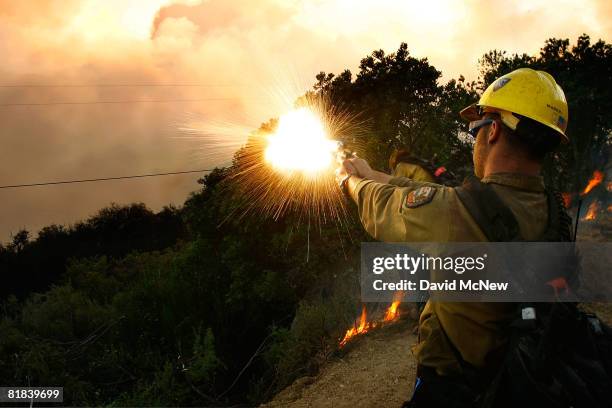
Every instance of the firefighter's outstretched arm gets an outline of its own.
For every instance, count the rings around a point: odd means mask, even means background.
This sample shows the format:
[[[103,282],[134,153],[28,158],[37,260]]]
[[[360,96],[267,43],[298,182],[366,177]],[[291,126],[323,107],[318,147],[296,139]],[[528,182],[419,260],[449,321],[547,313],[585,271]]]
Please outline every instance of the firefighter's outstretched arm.
[[[388,183],[393,177],[385,173],[374,170],[369,165],[366,160],[359,158],[353,158],[344,161],[343,166],[346,166],[350,168],[349,174],[352,174],[368,180],[370,180],[381,183]]]
[[[345,190],[357,204],[361,223],[369,234],[375,239],[387,242],[416,241],[448,238],[448,226],[450,222],[449,205],[445,200],[447,192],[440,186],[430,183],[417,182],[406,178],[394,178],[388,175],[372,170],[363,159],[352,159],[342,165],[337,174]],[[440,228],[432,228],[432,226],[440,226]]]

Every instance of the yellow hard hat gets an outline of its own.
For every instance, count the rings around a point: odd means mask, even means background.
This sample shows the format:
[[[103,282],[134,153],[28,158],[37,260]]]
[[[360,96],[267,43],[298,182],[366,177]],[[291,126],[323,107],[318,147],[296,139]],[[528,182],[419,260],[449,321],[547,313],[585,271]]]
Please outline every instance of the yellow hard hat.
[[[482,112],[492,111],[500,113],[502,122],[514,130],[520,119],[511,113],[515,113],[529,118],[553,129],[560,134],[564,142],[570,141],[565,133],[568,121],[568,105],[563,91],[551,75],[546,72],[527,68],[520,68],[497,79],[485,90],[477,104],[471,105],[460,112],[461,117],[469,121],[481,119]]]

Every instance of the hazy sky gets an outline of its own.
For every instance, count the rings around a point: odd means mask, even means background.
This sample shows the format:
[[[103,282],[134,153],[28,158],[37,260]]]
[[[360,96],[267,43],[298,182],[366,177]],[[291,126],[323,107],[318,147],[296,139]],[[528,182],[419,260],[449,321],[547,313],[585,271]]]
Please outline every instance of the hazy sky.
[[[425,57],[444,74],[445,80],[462,75],[475,80],[478,57],[492,48],[536,54],[547,37],[569,38],[573,43],[582,32],[609,41],[612,31],[612,2],[605,0],[508,1],[496,0],[455,0],[399,1],[197,0],[0,0],[0,185],[205,168],[227,161],[247,130],[287,109],[292,99],[311,86],[318,71],[339,72],[345,68],[356,69],[360,59],[379,47],[392,53],[404,40],[414,56]],[[0,190],[0,242],[8,240],[11,234],[24,227],[34,232],[51,223],[70,224],[89,216],[110,203],[144,202],[156,211],[169,202],[179,205],[198,187],[196,175],[63,186]],[[201,100],[195,102],[86,104],[5,106],[16,103],[37,104],[53,102],[133,101],[140,100]],[[188,140],[181,128],[195,126],[208,136]]]

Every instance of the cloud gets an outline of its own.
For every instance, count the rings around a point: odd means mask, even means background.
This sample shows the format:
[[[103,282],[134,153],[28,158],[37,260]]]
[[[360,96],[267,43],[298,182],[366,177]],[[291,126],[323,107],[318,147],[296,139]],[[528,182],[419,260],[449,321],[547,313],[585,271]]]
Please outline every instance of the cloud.
[[[214,164],[206,150],[211,138],[193,142],[175,138],[189,117],[212,128],[224,127],[230,147],[213,146],[207,150],[227,159],[246,130],[286,110],[294,98],[311,86],[318,71],[339,72],[346,68],[356,69],[360,59],[379,47],[392,53],[405,40],[413,56],[426,57],[449,79],[462,74],[475,79],[477,59],[491,48],[536,54],[547,37],[575,38],[585,32],[596,38],[610,39],[612,9],[606,0],[574,0],[514,2],[502,0],[430,0],[423,2],[324,0],[203,0],[106,0],[80,0],[23,2],[0,0],[0,84],[34,85],[154,84],[161,85],[195,84],[204,86],[163,86],[0,88],[0,103],[20,102],[206,99],[190,103],[144,103],[26,107],[0,107],[1,139],[0,184],[189,169]],[[18,190],[1,190],[3,215],[0,219],[0,242],[22,226],[35,230],[51,222],[70,223],[87,216],[111,202],[143,201],[155,209],[171,202],[181,204],[189,192],[198,188],[195,176]],[[204,149],[198,154],[206,160],[194,160],[195,149]]]

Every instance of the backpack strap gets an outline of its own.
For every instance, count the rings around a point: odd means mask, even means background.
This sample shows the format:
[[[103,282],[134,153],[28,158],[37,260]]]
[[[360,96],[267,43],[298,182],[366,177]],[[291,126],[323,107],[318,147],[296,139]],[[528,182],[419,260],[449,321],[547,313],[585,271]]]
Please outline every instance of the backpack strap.
[[[546,190],[548,201],[548,223],[546,229],[537,241],[542,242],[569,242],[573,240],[571,231],[572,221],[571,217],[566,212],[562,197],[559,192]]]
[[[547,189],[548,203],[548,224],[546,229],[543,234],[539,237],[538,241],[543,242],[570,242],[574,241],[572,234],[572,218],[567,214],[561,194],[555,191],[552,192]],[[550,274],[549,279],[546,283],[554,289],[555,293],[569,293],[569,290],[573,291],[577,290],[580,284],[580,266],[579,257],[576,251],[567,247],[567,253],[562,254],[565,260],[559,268],[555,269],[555,274]]]
[[[467,177],[462,186],[455,188],[458,197],[487,238],[490,242],[500,242],[519,241],[523,240],[520,234],[519,226],[513,214],[501,200],[492,188],[475,177]]]
[[[523,240],[521,236],[517,221],[512,213],[495,193],[492,188],[475,177],[468,177],[462,186],[455,189],[461,201],[484,233],[489,241],[499,241],[503,242]],[[569,242],[573,240],[571,231],[572,219],[566,212],[561,194],[556,191],[546,190],[548,206],[548,219],[546,229],[535,242]]]

